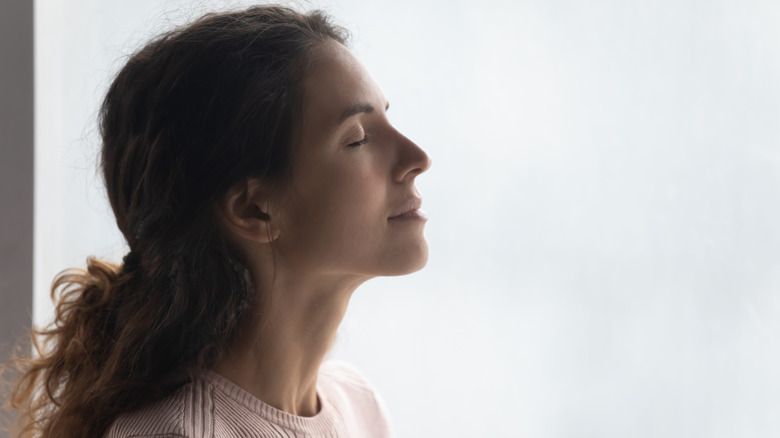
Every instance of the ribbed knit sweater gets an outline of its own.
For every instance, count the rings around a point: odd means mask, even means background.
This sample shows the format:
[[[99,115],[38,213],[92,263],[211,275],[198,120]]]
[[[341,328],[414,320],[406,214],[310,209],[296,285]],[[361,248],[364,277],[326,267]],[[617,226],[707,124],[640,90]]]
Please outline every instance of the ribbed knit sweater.
[[[104,438],[282,438],[389,438],[391,434],[388,416],[381,400],[362,375],[352,366],[338,362],[327,362],[320,367],[317,383],[317,392],[320,402],[320,411],[312,417],[296,416],[273,407],[256,398],[220,375],[206,370],[197,378],[183,386],[170,396],[133,412],[120,415],[111,426]]]

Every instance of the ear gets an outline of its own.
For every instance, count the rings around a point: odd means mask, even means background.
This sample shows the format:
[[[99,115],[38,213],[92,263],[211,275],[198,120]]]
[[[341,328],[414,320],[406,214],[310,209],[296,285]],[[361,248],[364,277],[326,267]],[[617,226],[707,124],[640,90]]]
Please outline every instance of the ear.
[[[279,228],[272,223],[272,219],[268,210],[270,205],[270,190],[268,185],[255,178],[249,178],[234,185],[216,202],[215,209],[218,217],[224,227],[233,234],[250,241],[261,243],[270,243],[279,237]]]

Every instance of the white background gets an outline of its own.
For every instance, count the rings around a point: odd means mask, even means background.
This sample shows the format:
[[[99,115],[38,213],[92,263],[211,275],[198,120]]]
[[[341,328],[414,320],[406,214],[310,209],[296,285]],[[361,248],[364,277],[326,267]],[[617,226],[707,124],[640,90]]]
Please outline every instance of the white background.
[[[331,356],[357,364],[385,396],[399,437],[773,437],[780,435],[780,6],[778,1],[742,0],[575,1],[571,0],[481,1],[340,0],[296,3],[299,9],[324,7],[353,32],[352,47],[380,83],[391,103],[390,118],[396,126],[430,153],[434,167],[417,179],[430,220],[426,228],[432,255],[425,270],[407,277],[375,279],[357,290]],[[42,325],[51,318],[47,287],[58,270],[83,264],[88,254],[119,260],[124,252],[97,173],[96,106],[123,60],[151,36],[208,11],[242,2],[36,0],[35,322]]]

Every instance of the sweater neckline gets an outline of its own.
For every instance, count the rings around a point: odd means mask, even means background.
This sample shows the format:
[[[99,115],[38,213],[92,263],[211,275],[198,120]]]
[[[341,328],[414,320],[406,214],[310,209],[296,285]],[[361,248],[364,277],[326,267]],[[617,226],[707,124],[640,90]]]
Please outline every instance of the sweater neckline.
[[[318,413],[311,417],[297,416],[274,407],[259,399],[223,376],[211,370],[202,370],[200,378],[210,384],[216,389],[266,420],[285,428],[299,432],[322,432],[334,430],[336,422],[334,409],[324,392],[319,377],[317,383],[317,396],[319,401],[320,409]]]

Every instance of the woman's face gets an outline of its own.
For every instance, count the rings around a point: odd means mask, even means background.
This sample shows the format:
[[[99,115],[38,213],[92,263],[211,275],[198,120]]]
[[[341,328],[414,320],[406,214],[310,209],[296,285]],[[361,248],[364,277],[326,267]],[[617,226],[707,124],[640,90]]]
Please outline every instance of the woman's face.
[[[428,249],[423,230],[426,218],[420,207],[421,196],[415,185],[415,178],[432,164],[425,152],[391,125],[386,116],[387,102],[381,90],[363,66],[348,49],[335,41],[328,41],[317,48],[302,83],[303,97],[302,125],[293,144],[292,182],[278,206],[279,210],[275,223],[280,232],[275,244],[281,260],[300,272],[368,277],[379,275],[399,275],[419,270],[427,261]]]

